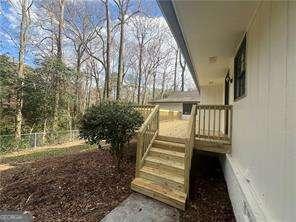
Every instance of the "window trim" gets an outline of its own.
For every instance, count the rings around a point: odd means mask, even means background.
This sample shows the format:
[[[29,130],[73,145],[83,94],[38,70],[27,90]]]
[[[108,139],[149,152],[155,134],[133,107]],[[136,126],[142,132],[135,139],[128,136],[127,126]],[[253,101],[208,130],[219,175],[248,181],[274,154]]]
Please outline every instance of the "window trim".
[[[234,102],[236,102],[246,97],[247,95],[247,34],[245,34],[242,40],[234,58],[234,62],[233,79],[234,79],[233,86],[233,94]],[[241,75],[242,73],[237,74],[236,71],[236,62],[235,62],[239,54],[244,47],[244,50],[244,88],[244,93],[238,96],[236,95],[236,91],[238,83],[237,84],[238,79],[238,75]]]

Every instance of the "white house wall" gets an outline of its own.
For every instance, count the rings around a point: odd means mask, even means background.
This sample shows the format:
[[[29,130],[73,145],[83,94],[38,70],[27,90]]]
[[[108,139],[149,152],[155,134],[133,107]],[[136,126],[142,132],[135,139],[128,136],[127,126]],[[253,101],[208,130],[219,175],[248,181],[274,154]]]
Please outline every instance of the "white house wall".
[[[223,105],[224,103],[224,85],[222,84],[217,84],[213,85],[204,85],[200,87],[201,105]],[[207,131],[209,129],[208,124],[209,121],[210,123],[210,129],[213,131],[214,127],[217,132],[219,127],[219,123],[216,119],[216,123],[214,120],[214,115],[215,115],[213,111],[211,111],[210,115],[208,114],[207,113],[204,120],[203,115],[203,111],[201,111],[200,116],[201,114],[201,118],[196,117],[198,122],[199,119],[200,120],[200,124],[197,123],[197,130],[199,130],[198,126],[201,126],[202,131],[204,129]],[[221,114],[220,131],[220,132],[224,132],[225,112],[221,110],[220,116]],[[217,117],[218,113],[216,113]],[[210,122],[209,120],[210,117]],[[214,126],[215,123],[215,128]]]
[[[232,154],[227,156],[228,162],[235,162],[243,179],[248,185],[268,221],[295,221],[296,215],[296,147],[295,143],[296,135],[296,2],[264,2],[260,5],[247,33],[247,73],[246,77],[247,89],[247,96],[238,101],[233,103],[233,123]],[[237,203],[234,207],[237,212],[244,207],[243,202]],[[233,83],[230,95],[233,96]]]
[[[206,85],[200,86],[201,98],[201,104],[204,105],[210,104],[213,105],[219,105],[224,104],[224,86],[223,84],[220,84],[216,85]]]

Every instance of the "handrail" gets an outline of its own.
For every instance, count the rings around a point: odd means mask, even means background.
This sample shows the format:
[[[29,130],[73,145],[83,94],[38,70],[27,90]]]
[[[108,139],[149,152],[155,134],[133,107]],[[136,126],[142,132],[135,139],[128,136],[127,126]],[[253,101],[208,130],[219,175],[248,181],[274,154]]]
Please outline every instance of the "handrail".
[[[150,107],[154,108],[156,105],[134,105],[134,107],[141,107],[139,108],[145,107],[143,108],[148,107],[149,108]]]
[[[188,127],[186,132],[185,143],[185,164],[184,179],[185,177],[184,186],[184,192],[187,193],[188,193],[189,189],[189,180],[190,176],[191,162],[194,145],[195,140],[196,122],[196,105],[193,105],[191,112],[191,115],[189,121]]]
[[[219,141],[224,141],[231,144],[232,130],[232,105],[197,105],[197,118],[196,137],[200,139],[212,140]]]
[[[136,177],[138,176],[140,168],[141,168],[148,153],[159,131],[159,105],[156,105],[148,116],[147,118],[138,131],[137,140],[137,150],[136,171]]]

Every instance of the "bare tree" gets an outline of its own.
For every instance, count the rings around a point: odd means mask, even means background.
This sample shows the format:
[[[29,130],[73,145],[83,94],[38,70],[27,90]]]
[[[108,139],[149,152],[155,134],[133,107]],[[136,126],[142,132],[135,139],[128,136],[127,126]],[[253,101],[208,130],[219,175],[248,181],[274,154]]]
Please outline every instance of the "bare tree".
[[[106,24],[106,68],[105,79],[104,98],[110,99],[110,92],[111,90],[110,85],[111,67],[111,27],[110,15],[109,6],[109,0],[102,0],[105,6]]]
[[[20,12],[21,18],[19,30],[19,40],[18,44],[19,48],[18,55],[18,62],[17,75],[20,80],[20,86],[21,84],[20,90],[17,91],[16,102],[16,115],[15,120],[16,118],[15,133],[15,137],[17,141],[20,140],[22,128],[22,118],[23,96],[23,92],[22,88],[24,83],[23,84],[24,72],[24,63],[27,44],[28,30],[31,23],[30,12],[31,7],[33,3],[33,1],[23,0],[19,0],[16,4],[12,1],[10,1],[10,3],[17,11],[19,7],[20,8]]]
[[[65,4],[66,0],[59,0],[59,4],[58,21],[58,28],[57,43],[57,58],[61,60],[62,60],[63,53],[62,46],[63,39],[64,23],[64,16]]]
[[[154,39],[156,33],[154,32],[158,29],[155,29],[155,28],[157,24],[151,19],[144,16],[138,16],[133,19],[132,20],[132,27],[133,25],[132,31],[136,40],[138,47],[138,73],[137,100],[138,104],[140,104],[141,96],[141,89],[143,73],[143,59],[145,51],[145,46],[153,39]],[[149,76],[146,76],[146,80],[147,78]]]
[[[125,25],[130,18],[138,12],[138,10],[133,11],[128,17],[127,14],[129,9],[131,4],[130,5],[130,0],[113,0],[116,5],[118,9],[119,14],[118,17],[120,29],[119,51],[118,56],[118,70],[116,95],[116,100],[120,99],[121,84],[122,84],[124,72],[124,63],[123,59],[124,57],[125,29]]]
[[[96,26],[93,26],[92,21],[92,14],[94,13],[91,9],[87,4],[87,2],[74,1],[66,5],[65,22],[66,20],[65,33],[66,37],[71,40],[74,47],[74,49],[76,60],[75,69],[76,67],[75,92],[74,115],[75,116],[82,112],[82,107],[84,106],[82,100],[83,95],[82,88],[82,79],[83,77],[81,71],[82,66],[84,62],[88,59],[87,52],[87,46],[95,37],[95,32]]]
[[[170,65],[169,61],[165,61],[167,62],[164,62],[164,66],[162,72],[162,76],[161,87],[161,91],[160,96],[163,100],[165,91],[167,77],[169,65]]]
[[[184,80],[185,70],[187,65],[186,61],[182,55],[181,54],[180,52],[179,55],[179,61],[181,69],[181,90],[183,93],[184,89]]]
[[[57,58],[61,63],[63,59],[63,48],[62,50],[63,44],[64,24],[64,14],[65,4],[66,0],[59,0],[57,16],[58,24],[58,28],[56,41],[57,51]],[[56,132],[57,127],[60,98],[60,78],[59,73],[55,73],[54,83],[55,91],[54,110],[53,117],[52,130]]]
[[[154,44],[151,44],[150,48],[148,55],[150,62],[150,67],[153,79],[152,82],[152,96],[153,100],[155,99],[156,83],[156,79],[159,67],[168,55],[169,53],[169,51],[167,51],[163,50],[164,40],[162,31],[160,31],[157,37],[155,42],[154,40]],[[144,97],[145,99],[146,95],[146,90],[147,84],[145,84]]]
[[[178,59],[179,49],[177,49],[179,48],[175,49],[175,59],[174,74],[174,78],[173,91],[175,92],[177,88],[177,71]]]

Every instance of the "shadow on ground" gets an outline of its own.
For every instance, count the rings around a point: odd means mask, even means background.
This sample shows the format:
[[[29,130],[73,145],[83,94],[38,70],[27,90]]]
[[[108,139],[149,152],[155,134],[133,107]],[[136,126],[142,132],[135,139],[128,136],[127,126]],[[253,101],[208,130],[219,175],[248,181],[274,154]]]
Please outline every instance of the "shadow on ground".
[[[235,221],[232,206],[230,201],[226,184],[219,160],[218,156],[212,155],[207,155],[204,153],[200,153],[194,152],[192,162],[192,166],[190,182],[190,190],[189,199],[186,208],[186,212],[181,212],[181,216],[180,221],[193,222],[215,221],[220,222],[230,222]]]

